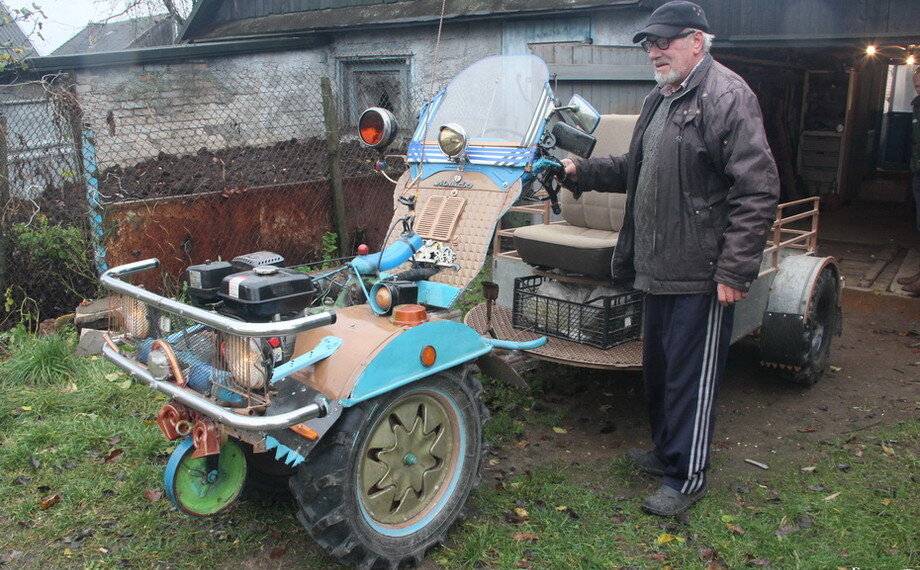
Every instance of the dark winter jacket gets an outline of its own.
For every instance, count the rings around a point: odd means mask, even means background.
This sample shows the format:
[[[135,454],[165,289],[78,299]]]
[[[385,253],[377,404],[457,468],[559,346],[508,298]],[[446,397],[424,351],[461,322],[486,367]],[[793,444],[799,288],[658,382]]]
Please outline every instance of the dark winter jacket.
[[[633,212],[639,169],[642,163],[642,138],[655,110],[664,98],[658,87],[646,98],[627,155],[576,161],[579,189],[627,193],[626,214],[612,261],[613,279],[631,283],[637,270],[650,277],[649,293],[658,294],[713,293],[716,281],[746,292],[758,275],[767,232],[774,221],[779,193],[778,173],[765,136],[760,108],[755,95],[740,77],[707,55],[691,76],[685,88],[672,103],[662,136],[654,228],[635,228]],[[635,231],[654,231],[654,254],[651,259],[634,259]]]
[[[912,100],[913,113],[912,124],[912,134],[913,138],[910,168],[912,173],[920,174],[920,94]]]

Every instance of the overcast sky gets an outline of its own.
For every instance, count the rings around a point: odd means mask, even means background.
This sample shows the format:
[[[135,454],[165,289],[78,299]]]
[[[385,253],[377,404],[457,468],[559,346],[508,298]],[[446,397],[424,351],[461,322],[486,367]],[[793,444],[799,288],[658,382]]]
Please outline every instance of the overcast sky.
[[[3,0],[11,8],[25,8],[33,9],[33,4],[37,4],[43,11],[46,17],[42,22],[41,34],[44,40],[33,34],[29,37],[41,55],[47,55],[76,34],[90,22],[97,22],[118,13],[123,9],[121,0]],[[27,24],[20,24],[24,32],[29,33],[31,27]],[[131,16],[122,16],[115,19],[125,19]],[[134,16],[146,15],[143,13],[135,13]]]

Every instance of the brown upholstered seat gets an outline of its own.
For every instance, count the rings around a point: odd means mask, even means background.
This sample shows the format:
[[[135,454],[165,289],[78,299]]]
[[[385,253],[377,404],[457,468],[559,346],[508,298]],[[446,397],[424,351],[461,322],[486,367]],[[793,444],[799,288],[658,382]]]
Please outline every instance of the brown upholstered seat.
[[[625,209],[625,194],[585,192],[577,202],[572,193],[564,189],[560,192],[560,202],[564,223],[536,224],[516,229],[514,233],[515,246],[522,259],[530,265],[549,267],[602,279],[610,277],[610,264],[622,223]],[[619,155],[627,151],[638,115],[604,115],[595,134],[598,140],[594,156]]]

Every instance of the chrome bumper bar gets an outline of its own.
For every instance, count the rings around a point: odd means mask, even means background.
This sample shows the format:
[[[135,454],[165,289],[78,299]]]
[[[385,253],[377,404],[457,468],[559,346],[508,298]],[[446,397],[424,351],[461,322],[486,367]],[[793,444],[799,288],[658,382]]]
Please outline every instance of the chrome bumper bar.
[[[326,312],[290,320],[266,323],[252,323],[240,321],[209,311],[161,296],[121,280],[123,276],[155,268],[160,264],[157,258],[149,259],[122,265],[110,269],[103,273],[100,278],[104,287],[115,292],[148,304],[171,314],[190,319],[216,329],[236,335],[254,337],[283,336],[328,325],[334,323],[336,318],[334,313]]]
[[[124,356],[111,346],[105,345],[102,352],[105,357],[130,375],[143,381],[151,388],[161,392],[177,400],[183,404],[227,426],[243,430],[256,431],[267,431],[286,428],[302,422],[327,415],[328,411],[328,401],[320,396],[314,402],[296,410],[272,416],[244,416],[222,407],[189,390],[182,388],[171,382],[156,380],[144,366],[131,359]]]

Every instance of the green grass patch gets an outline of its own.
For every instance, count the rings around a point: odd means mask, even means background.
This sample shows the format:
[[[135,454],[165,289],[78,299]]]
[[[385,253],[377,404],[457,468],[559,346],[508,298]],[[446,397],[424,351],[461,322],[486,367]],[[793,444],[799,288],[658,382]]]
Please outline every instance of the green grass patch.
[[[770,472],[765,478],[715,484],[708,497],[692,508],[685,520],[663,519],[643,513],[639,506],[641,497],[623,497],[623,487],[647,480],[636,469],[621,461],[611,466],[550,464],[528,475],[515,478],[496,489],[485,489],[476,496],[480,513],[460,526],[450,545],[432,556],[445,567],[547,568],[692,567],[744,567],[766,565],[776,568],[907,568],[920,566],[920,546],[916,534],[916,521],[920,519],[920,503],[916,491],[920,471],[916,443],[920,421],[901,424],[856,443],[832,442],[813,465],[790,467]]]
[[[80,364],[73,354],[75,336],[72,332],[50,334],[37,337],[23,333],[20,329],[15,329],[7,335],[5,346],[7,357],[0,365],[0,378],[5,386],[42,385],[62,384],[73,377]]]

